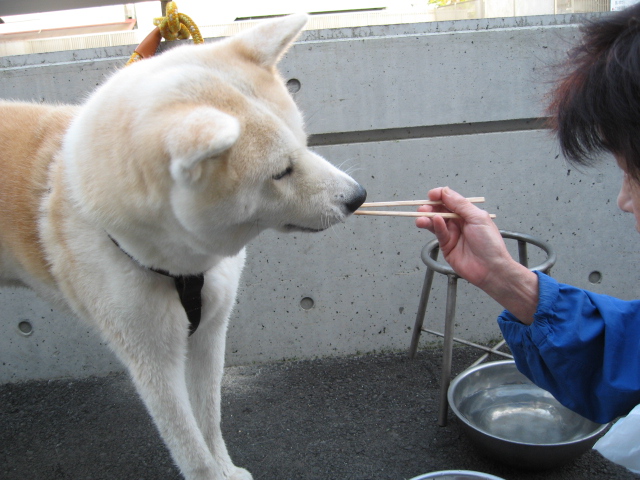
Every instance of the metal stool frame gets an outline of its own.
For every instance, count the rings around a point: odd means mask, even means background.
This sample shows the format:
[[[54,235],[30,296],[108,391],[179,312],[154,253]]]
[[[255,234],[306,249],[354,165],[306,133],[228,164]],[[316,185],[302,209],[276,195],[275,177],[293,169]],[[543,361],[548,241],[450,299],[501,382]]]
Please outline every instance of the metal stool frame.
[[[438,420],[440,426],[447,426],[448,406],[447,393],[451,379],[451,371],[453,344],[454,341],[485,351],[486,353],[470,366],[475,366],[483,361],[491,354],[495,354],[509,358],[513,357],[498,350],[505,344],[504,339],[493,347],[488,347],[454,337],[453,334],[457,295],[457,282],[459,277],[451,267],[437,262],[439,247],[438,241],[435,239],[424,246],[421,252],[421,258],[427,267],[409,350],[409,357],[413,359],[417,351],[420,336],[422,331],[444,337],[442,367],[440,387],[440,402]],[[446,275],[448,280],[445,319],[445,329],[443,334],[423,327],[426,311],[435,272]],[[548,274],[556,261],[555,251],[547,243],[529,235],[510,231],[499,230],[503,238],[518,240],[518,262],[528,268],[528,243],[543,249],[547,256],[546,260],[538,266],[530,268],[531,271],[540,271]]]

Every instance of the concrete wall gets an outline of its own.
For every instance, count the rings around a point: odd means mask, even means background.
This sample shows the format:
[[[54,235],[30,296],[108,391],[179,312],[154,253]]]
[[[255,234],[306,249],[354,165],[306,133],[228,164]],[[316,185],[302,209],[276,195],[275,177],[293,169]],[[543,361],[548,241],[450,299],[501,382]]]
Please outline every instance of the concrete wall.
[[[428,189],[447,184],[469,196],[486,196],[486,209],[497,214],[498,227],[532,234],[550,242],[559,253],[554,275],[562,281],[629,299],[638,296],[638,239],[633,220],[615,208],[620,176],[611,160],[598,169],[580,172],[564,163],[553,138],[533,120],[544,113],[544,98],[553,72],[551,67],[576,39],[578,17],[547,17],[509,18],[306,32],[281,63],[283,75],[302,84],[295,98],[305,113],[312,143],[320,154],[346,169],[368,189],[370,201],[424,198]],[[325,233],[313,235],[265,233],[248,246],[249,258],[229,332],[227,361],[231,364],[408,348],[425,268],[419,257],[422,247],[433,235],[415,228],[412,219],[357,217]],[[121,368],[99,337],[80,322],[52,309],[27,291],[0,289],[0,381],[102,374]],[[78,102],[128,57],[130,47],[0,58],[0,97],[46,101]],[[464,282],[460,283],[456,334],[480,343],[500,336],[494,320],[501,308]],[[425,325],[440,331],[444,314],[445,280],[437,275]],[[25,319],[33,324],[33,333],[27,336],[17,327]],[[589,275],[596,270],[602,273],[602,283],[590,284]],[[435,338],[423,335],[424,344]]]

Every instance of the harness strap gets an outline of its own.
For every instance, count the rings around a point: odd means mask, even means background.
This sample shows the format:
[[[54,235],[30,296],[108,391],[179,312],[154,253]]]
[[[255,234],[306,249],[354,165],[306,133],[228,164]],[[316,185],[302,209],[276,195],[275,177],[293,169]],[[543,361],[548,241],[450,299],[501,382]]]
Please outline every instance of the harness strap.
[[[202,299],[201,293],[204,283],[204,274],[196,274],[198,275],[178,276],[167,275],[173,278],[180,299],[189,321],[189,337],[197,330],[201,319]]]
[[[126,255],[139,265],[149,270],[164,276],[172,278],[181,302],[189,321],[189,337],[197,330],[200,323],[202,306],[202,296],[201,294],[204,283],[204,273],[192,275],[173,275],[164,270],[144,266],[122,248],[116,240],[109,235],[112,242]]]

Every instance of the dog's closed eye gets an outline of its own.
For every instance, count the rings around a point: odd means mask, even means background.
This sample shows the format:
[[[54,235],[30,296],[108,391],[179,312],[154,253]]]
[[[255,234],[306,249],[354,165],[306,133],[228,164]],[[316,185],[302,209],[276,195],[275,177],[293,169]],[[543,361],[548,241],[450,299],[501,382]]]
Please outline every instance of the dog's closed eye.
[[[293,172],[293,166],[289,165],[286,169],[279,173],[273,176],[273,180],[279,180],[289,175]]]

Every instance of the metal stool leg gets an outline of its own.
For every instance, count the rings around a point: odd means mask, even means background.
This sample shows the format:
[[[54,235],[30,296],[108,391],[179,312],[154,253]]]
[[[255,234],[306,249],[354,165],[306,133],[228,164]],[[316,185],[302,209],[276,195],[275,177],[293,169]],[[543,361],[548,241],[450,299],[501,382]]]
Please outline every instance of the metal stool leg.
[[[409,351],[409,358],[413,359],[416,353],[424,321],[427,306],[433,281],[435,271],[429,268],[427,268],[424,281],[417,313]],[[437,258],[439,249],[435,248],[430,254],[431,258],[435,261]]]
[[[439,426],[446,426],[449,406],[447,395],[451,379],[453,342],[456,341],[479,349],[492,354],[514,358],[498,350],[505,344],[504,340],[491,348],[454,337],[454,322],[456,306],[457,286],[457,279],[459,278],[451,267],[437,262],[437,257],[439,250],[437,240],[433,240],[424,246],[421,252],[421,259],[427,267],[410,347],[409,357],[414,358],[417,350],[419,338],[422,331],[444,337],[442,366],[440,387]],[[538,270],[549,274],[556,260],[556,254],[547,243],[525,234],[500,230],[502,237],[506,239],[514,239],[518,241],[518,258],[520,263],[531,270]],[[424,319],[433,279],[435,272],[446,275],[448,279],[447,298],[444,334],[423,327]],[[547,254],[546,260],[534,268],[529,267],[527,247],[528,243],[536,246]],[[485,354],[473,366],[483,361],[489,356]]]
[[[518,251],[519,263],[528,268],[528,261],[527,244],[526,242],[522,240],[518,240],[517,242],[518,246]]]
[[[451,380],[452,360],[452,355],[454,336],[454,324],[457,295],[457,285],[458,275],[448,275],[448,282],[446,306],[444,340],[440,392],[440,399],[438,424],[443,427],[447,425],[448,409],[448,400],[447,396],[449,385]]]

